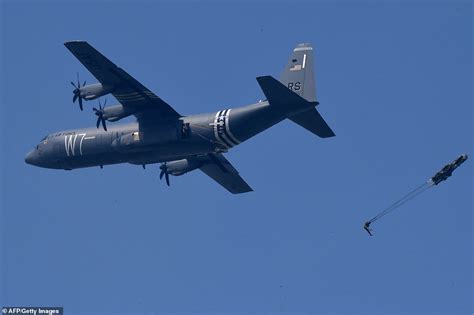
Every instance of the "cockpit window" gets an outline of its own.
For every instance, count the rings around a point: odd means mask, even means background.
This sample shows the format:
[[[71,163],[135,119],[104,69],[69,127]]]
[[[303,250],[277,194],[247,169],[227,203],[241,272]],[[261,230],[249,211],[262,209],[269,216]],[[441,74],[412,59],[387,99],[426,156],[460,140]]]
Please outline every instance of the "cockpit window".
[[[47,136],[43,137],[40,141],[41,142],[47,139],[49,137]]]

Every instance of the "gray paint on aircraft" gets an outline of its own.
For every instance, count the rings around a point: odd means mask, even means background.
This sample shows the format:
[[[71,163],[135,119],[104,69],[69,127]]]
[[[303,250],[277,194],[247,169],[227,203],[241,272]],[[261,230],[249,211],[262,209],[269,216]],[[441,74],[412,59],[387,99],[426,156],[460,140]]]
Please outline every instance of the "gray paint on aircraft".
[[[237,108],[227,108],[212,113],[183,116],[179,114],[165,102],[101,54],[85,41],[65,42],[66,47],[76,56],[101,83],[81,87],[74,93],[80,93],[85,101],[92,99],[97,95],[112,93],[121,104],[104,108],[101,116],[107,121],[116,121],[134,114],[138,120],[132,123],[107,126],[107,131],[93,127],[59,132],[47,136],[26,156],[25,161],[29,164],[45,168],[70,170],[80,168],[125,163],[141,165],[160,163],[165,163],[169,175],[178,176],[198,168],[211,177],[232,193],[240,193],[252,190],[222,154],[281,121],[288,118],[321,137],[330,137],[335,135],[315,109],[317,104],[314,83],[312,47],[308,44],[300,44],[295,48],[279,81],[269,76],[256,78],[268,100]]]

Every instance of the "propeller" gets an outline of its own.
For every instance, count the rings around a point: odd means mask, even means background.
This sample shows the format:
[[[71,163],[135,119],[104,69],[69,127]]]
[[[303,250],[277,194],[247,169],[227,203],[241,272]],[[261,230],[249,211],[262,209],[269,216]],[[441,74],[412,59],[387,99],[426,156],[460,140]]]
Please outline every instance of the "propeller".
[[[161,170],[160,175],[160,179],[161,181],[164,175],[165,177],[167,186],[170,186],[169,174],[167,164],[165,161],[160,167]]]
[[[99,98],[99,109],[98,109],[94,107],[93,110],[98,117],[96,125],[97,128],[99,128],[99,126],[102,122],[103,129],[106,131],[107,131],[106,124],[106,120],[103,116],[106,103],[107,100],[105,98],[104,105],[102,106]]]
[[[73,91],[74,96],[73,97],[73,102],[74,104],[76,100],[79,99],[79,106],[82,112],[83,108],[82,98],[80,94],[81,93],[80,88],[81,90],[81,85],[79,79],[79,75],[80,74],[76,73],[77,77],[77,85],[72,81],[71,80],[71,85],[75,88]],[[86,84],[86,81],[84,81],[82,85],[83,88]]]

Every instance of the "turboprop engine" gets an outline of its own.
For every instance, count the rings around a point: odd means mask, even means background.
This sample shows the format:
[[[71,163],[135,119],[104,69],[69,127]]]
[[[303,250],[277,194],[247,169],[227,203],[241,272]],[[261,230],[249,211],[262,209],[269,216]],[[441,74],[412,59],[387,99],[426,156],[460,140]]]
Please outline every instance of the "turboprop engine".
[[[160,167],[161,170],[160,175],[160,181],[165,175],[166,182],[169,187],[170,185],[169,175],[179,176],[196,169],[202,166],[204,163],[198,160],[193,160],[184,159],[163,163]]]
[[[179,160],[168,162],[163,163],[162,167],[161,168],[166,165],[167,172],[171,175],[175,176],[179,176],[196,169],[203,165],[201,161],[195,160],[181,159],[183,160]]]
[[[82,111],[83,109],[83,100],[87,100],[86,101],[95,99],[110,93],[114,90],[113,86],[109,86],[103,85],[99,83],[88,85],[87,86],[85,81],[81,84],[79,80],[79,76],[77,74],[77,84],[71,81],[71,85],[75,88],[73,91],[73,104],[77,100],[79,100],[79,106]]]
[[[105,101],[103,107],[99,99],[99,109],[94,107],[93,110],[98,118],[97,119],[96,127],[98,128],[101,123],[105,131],[107,131],[105,120],[106,121],[114,122],[131,115],[135,112],[135,110],[123,107],[121,104],[107,107],[105,107],[106,101]]]

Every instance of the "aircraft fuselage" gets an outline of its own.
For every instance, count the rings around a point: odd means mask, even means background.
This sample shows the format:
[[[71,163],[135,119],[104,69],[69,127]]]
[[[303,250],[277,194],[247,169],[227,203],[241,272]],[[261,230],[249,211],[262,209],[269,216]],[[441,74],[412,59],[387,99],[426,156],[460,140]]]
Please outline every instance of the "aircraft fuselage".
[[[25,161],[30,164],[46,168],[71,170],[72,169],[123,163],[142,165],[171,161],[204,154],[225,152],[237,145],[286,118],[287,114],[272,107],[265,101],[243,107],[223,110],[213,113],[184,116],[177,120],[165,121],[157,121],[155,126],[144,129],[140,129],[138,122],[109,126],[107,131],[93,127],[88,128],[56,132],[47,136],[26,156]]]

